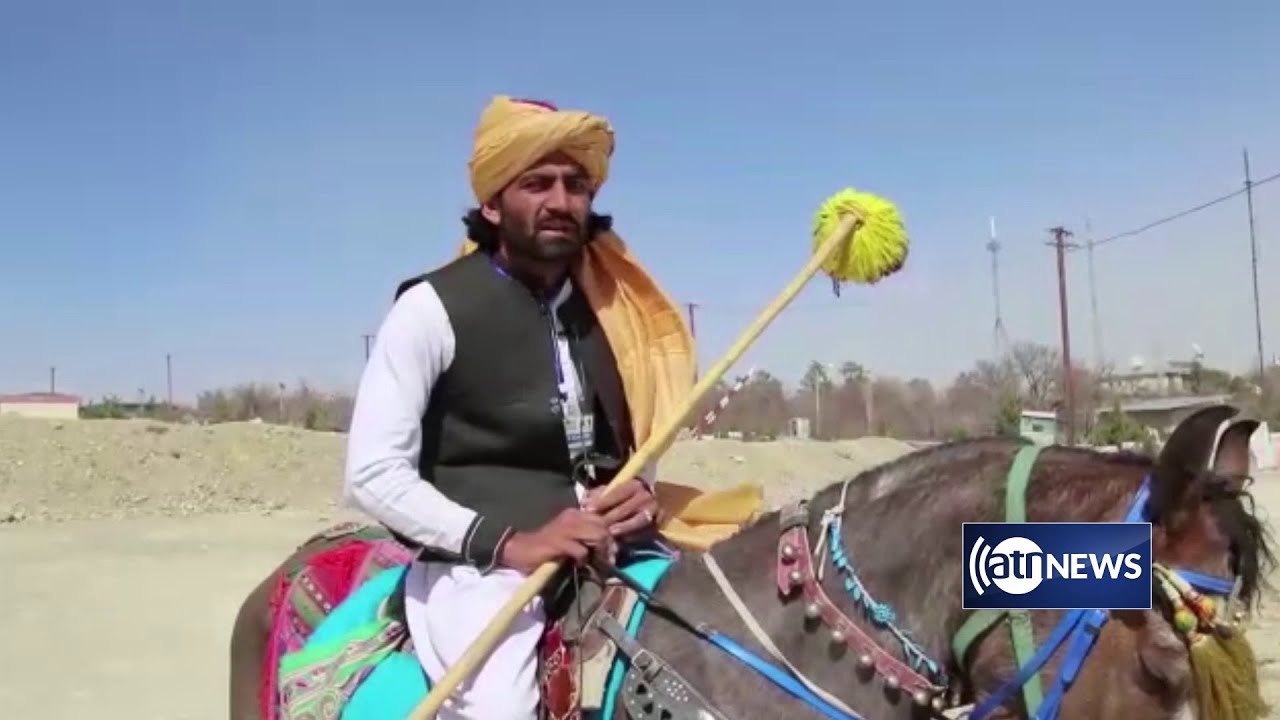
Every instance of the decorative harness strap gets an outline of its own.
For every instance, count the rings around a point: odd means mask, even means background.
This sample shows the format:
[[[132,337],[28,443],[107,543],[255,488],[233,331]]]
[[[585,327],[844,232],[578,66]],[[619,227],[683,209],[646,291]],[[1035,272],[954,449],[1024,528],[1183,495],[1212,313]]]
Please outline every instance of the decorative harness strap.
[[[781,516],[782,530],[778,543],[778,556],[776,579],[779,590],[784,597],[792,595],[799,587],[806,602],[805,614],[808,619],[819,620],[831,629],[831,642],[846,645],[856,654],[859,669],[865,671],[874,669],[891,692],[906,691],[921,705],[930,705],[943,688],[888,652],[837,607],[825,593],[814,569],[808,534],[809,513],[806,503],[801,502],[783,511]],[[846,578],[846,587],[851,591],[857,586]]]
[[[701,556],[707,569],[744,624],[756,639],[776,660],[780,662],[805,686],[816,695],[851,718],[858,717],[857,713],[842,701],[811,680],[785,657],[745,604],[721,569],[711,552],[705,552]]]

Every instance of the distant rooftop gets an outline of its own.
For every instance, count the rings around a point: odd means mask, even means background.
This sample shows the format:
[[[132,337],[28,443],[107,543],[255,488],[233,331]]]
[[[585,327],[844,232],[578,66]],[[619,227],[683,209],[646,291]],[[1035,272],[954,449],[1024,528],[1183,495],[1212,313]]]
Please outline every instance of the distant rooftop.
[[[77,396],[63,393],[34,392],[21,394],[0,395],[0,403],[17,404],[32,404],[47,403],[51,404],[74,403],[79,404],[82,400]]]
[[[1112,379],[1133,379],[1166,375],[1176,375],[1183,376],[1192,374],[1194,370],[1194,362],[1174,360],[1172,361],[1158,361],[1151,364],[1142,364],[1116,369],[1111,373]]]
[[[1215,395],[1213,396],[1187,396],[1165,397],[1126,401],[1121,403],[1120,407],[1123,412],[1158,412],[1225,403],[1231,399],[1229,395]],[[1099,413],[1105,413],[1110,412],[1110,407],[1099,409]]]

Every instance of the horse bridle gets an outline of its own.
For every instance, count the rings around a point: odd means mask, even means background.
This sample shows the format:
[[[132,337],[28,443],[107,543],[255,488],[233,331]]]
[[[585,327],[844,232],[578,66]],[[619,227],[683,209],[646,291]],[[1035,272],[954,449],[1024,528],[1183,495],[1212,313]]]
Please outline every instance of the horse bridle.
[[[945,695],[949,682],[939,663],[932,661],[895,626],[893,614],[884,604],[875,602],[861,585],[839,541],[839,519],[845,499],[842,492],[840,506],[823,514],[824,542],[829,539],[833,565],[847,573],[843,583],[877,626],[900,637],[908,660],[906,664],[873,639],[831,601],[821,586],[821,569],[815,572],[808,534],[809,518],[808,504],[802,501],[780,512],[780,534],[777,546],[776,582],[784,598],[800,590],[805,601],[805,620],[820,622],[828,628],[833,644],[846,645],[856,656],[859,673],[879,675],[889,693],[906,693],[917,705],[928,707],[935,717],[983,720],[1022,688],[1031,719],[1055,720],[1067,690],[1071,687],[1109,617],[1107,610],[1090,609],[1068,611],[1036,650],[1028,611],[975,611],[957,633],[953,648],[956,663],[962,663],[967,647],[1007,617],[1011,623],[1019,673],[966,713],[964,708],[948,708]],[[781,655],[735,592],[709,552],[702,555],[709,571],[754,637],[792,672],[783,683],[774,673],[766,676],[828,718],[843,720],[861,720],[858,714],[806,677]],[[1041,448],[1029,445],[1019,452],[1011,469],[1007,521],[1025,521],[1025,480]],[[1157,566],[1203,594],[1233,599],[1241,586],[1239,576],[1226,579],[1184,568]],[[1123,522],[1150,522],[1151,476],[1146,475],[1129,506]],[[1048,693],[1039,698],[1039,673],[1065,644],[1068,650]],[[743,661],[745,650],[733,650],[733,654]],[[752,656],[753,667],[764,661]]]
[[[952,644],[956,662],[962,664],[967,648],[1008,616],[1014,639],[1015,654],[1019,673],[970,710],[948,706],[945,695],[950,683],[940,664],[931,659],[897,626],[889,606],[874,601],[858,579],[840,541],[840,519],[844,498],[842,494],[840,507],[824,512],[822,526],[826,532],[818,548],[820,554],[826,542],[835,567],[845,572],[844,586],[877,626],[896,635],[904,646],[905,663],[878,643],[829,599],[821,585],[821,566],[816,570],[808,536],[810,513],[804,500],[780,512],[780,533],[777,545],[776,582],[784,598],[801,589],[806,621],[823,623],[829,630],[832,644],[845,645],[855,653],[860,674],[880,676],[889,693],[906,694],[918,705],[929,710],[934,717],[983,720],[1021,689],[1032,720],[1055,720],[1065,697],[1109,618],[1109,611],[1094,609],[1068,611],[1033,654],[1028,648],[1031,631],[1028,611],[975,611],[964,623]],[[700,554],[708,571],[750,632],[785,670],[762,658],[728,636],[703,623],[693,623],[621,573],[614,573],[651,607],[754,670],[825,717],[835,720],[864,720],[860,715],[808,678],[782,655],[722,572],[710,551]],[[1234,598],[1241,584],[1238,576],[1229,580],[1187,569],[1156,566],[1192,588],[1209,595]],[[1020,470],[1027,476],[1040,448],[1029,446],[1020,451],[1011,473],[1009,508],[1020,507],[1026,482],[1015,482]],[[1147,474],[1130,504],[1123,522],[1150,522],[1151,476]],[[1039,673],[1065,644],[1068,649],[1055,679],[1042,701],[1038,696]]]
[[[1030,659],[1024,662],[1019,657],[1020,672],[975,707],[966,717],[970,720],[982,720],[1008,700],[1012,695],[1032,682],[1061,646],[1067,645],[1068,649],[1058,673],[1049,691],[1037,706],[1027,708],[1035,720],[1050,720],[1056,718],[1066,691],[1070,688],[1109,617],[1107,610],[1090,609],[1069,611],[1050,633],[1045,641]],[[1239,589],[1239,578],[1226,579],[1183,568],[1168,568],[1168,570],[1198,591],[1214,596],[1232,597]],[[1151,475],[1146,475],[1126,514],[1123,522],[1151,522],[1149,503],[1151,492]]]

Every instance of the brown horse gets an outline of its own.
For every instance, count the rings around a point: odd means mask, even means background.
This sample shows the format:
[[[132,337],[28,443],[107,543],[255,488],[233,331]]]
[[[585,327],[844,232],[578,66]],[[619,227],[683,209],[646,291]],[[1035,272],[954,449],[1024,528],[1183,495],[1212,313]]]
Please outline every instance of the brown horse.
[[[1017,675],[1014,648],[1004,624],[980,633],[959,657],[952,642],[971,612],[961,609],[963,553],[959,540],[962,522],[1005,520],[1006,482],[1022,441],[980,438],[916,452],[823,490],[809,501],[810,513],[771,512],[712,549],[713,564],[694,553],[680,557],[653,594],[654,604],[725,634],[778,669],[788,664],[828,698],[869,719],[936,717],[936,705],[981,702]],[[1235,581],[1241,608],[1251,608],[1261,595],[1266,568],[1274,562],[1265,530],[1246,503],[1249,466],[1248,440],[1258,423],[1239,419],[1219,431],[1238,411],[1220,405],[1196,413],[1179,425],[1156,458],[1062,447],[1046,448],[1031,469],[1024,500],[1027,521],[1109,522],[1122,520],[1144,487],[1150,490],[1144,514],[1153,524],[1153,557],[1157,563]],[[1172,609],[1157,601],[1152,610],[1102,613],[1102,626],[1062,699],[1056,717],[1128,720],[1158,720],[1195,717],[1195,691],[1187,645],[1172,627]],[[636,639],[681,676],[725,718],[824,717],[814,707],[665,614],[651,609]],[[258,690],[269,627],[268,599],[280,567],[246,598],[232,636],[231,718],[259,718]],[[818,580],[808,560],[795,566],[796,544],[822,542],[825,510],[839,510],[838,536],[865,594],[894,612],[878,619],[846,590],[846,577],[830,565]],[[1059,611],[1031,611],[1034,642],[1041,645],[1065,613]],[[988,718],[1026,717],[1022,694],[1013,691]],[[1037,675],[1047,690],[1062,676],[1064,650],[1058,650]],[[299,548],[291,563],[322,550],[324,541]],[[628,717],[620,705],[614,717]]]

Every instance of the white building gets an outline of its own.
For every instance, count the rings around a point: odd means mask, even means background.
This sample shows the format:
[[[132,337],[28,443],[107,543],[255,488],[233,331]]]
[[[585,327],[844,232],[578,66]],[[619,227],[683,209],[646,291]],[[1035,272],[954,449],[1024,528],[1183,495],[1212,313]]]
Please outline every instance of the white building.
[[[28,393],[15,395],[0,395],[0,416],[10,415],[34,418],[65,420],[79,419],[80,397],[59,393]]]

